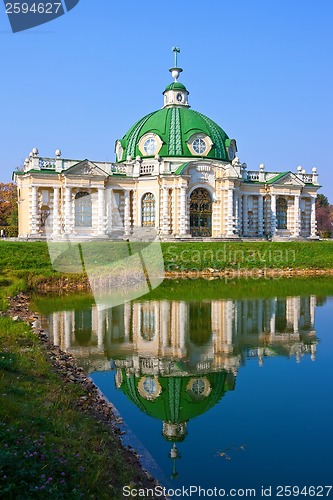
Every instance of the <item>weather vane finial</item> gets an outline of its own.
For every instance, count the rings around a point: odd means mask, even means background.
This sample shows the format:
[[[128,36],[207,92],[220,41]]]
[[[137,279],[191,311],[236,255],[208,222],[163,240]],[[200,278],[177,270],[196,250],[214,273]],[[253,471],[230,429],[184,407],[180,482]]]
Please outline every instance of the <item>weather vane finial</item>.
[[[173,47],[172,48],[173,53],[174,51],[175,63],[175,68],[177,68],[177,59],[178,55],[180,52],[180,48],[175,46]]]
[[[178,68],[178,63],[177,58],[178,60],[178,55],[180,52],[180,48],[175,46],[171,48],[174,53],[174,67],[170,69],[170,71],[175,81],[176,83],[177,81],[177,77],[178,79],[179,75],[183,70],[180,68]]]

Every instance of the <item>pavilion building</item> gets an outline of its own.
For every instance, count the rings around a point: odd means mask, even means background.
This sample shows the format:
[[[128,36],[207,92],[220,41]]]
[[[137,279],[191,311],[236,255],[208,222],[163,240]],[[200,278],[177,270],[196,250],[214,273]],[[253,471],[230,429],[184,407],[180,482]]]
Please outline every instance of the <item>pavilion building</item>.
[[[54,158],[41,157],[36,147],[26,160],[22,171],[16,171],[13,176],[18,188],[19,218],[19,238],[43,238],[47,236],[56,240],[66,237],[76,239],[113,237],[118,234],[128,238],[137,227],[154,228],[161,239],[226,238],[316,238],[315,201],[319,187],[316,167],[308,174],[299,166],[296,171],[270,172],[261,164],[258,170],[250,170],[238,159],[236,140],[230,139],[222,128],[207,116],[191,109],[188,101],[189,91],[178,80],[181,68],[170,69],[174,80],[163,92],[164,100],[162,109],[151,112],[136,122],[123,137],[115,142],[116,162],[67,159],[62,158],[61,151],[57,150]]]

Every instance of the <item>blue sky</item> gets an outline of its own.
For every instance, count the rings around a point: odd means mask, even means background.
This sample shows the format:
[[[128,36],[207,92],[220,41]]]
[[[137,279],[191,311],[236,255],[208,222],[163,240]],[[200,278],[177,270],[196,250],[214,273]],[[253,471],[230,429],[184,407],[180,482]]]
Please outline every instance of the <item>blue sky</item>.
[[[247,163],[249,169],[256,169],[261,162],[271,171],[295,170],[299,164],[308,171],[317,166],[323,191],[333,204],[332,168],[333,73],[332,64],[333,42],[333,2],[329,0],[314,2],[307,0],[235,0],[227,2],[220,0],[165,2],[128,0],[120,2],[113,0],[80,0],[78,6],[65,15],[45,25],[12,35],[3,4],[0,5],[0,59],[1,63],[0,94],[0,180],[9,181],[14,168],[20,165],[33,147],[38,147],[41,155],[52,156],[57,148],[61,149],[64,157],[99,161],[114,160],[114,141],[125,133],[135,121],[151,111],[162,107],[162,90],[172,80],[168,70],[173,64],[172,45],[182,48],[178,64],[185,69],[180,78],[190,92],[191,107],[213,118],[237,143],[240,160]]]

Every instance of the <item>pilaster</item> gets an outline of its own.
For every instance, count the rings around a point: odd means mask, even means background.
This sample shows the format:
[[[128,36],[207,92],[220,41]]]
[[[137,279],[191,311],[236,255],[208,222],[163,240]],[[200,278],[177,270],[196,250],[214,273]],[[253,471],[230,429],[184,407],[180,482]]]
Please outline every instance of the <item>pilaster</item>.
[[[264,223],[263,225],[264,220],[263,201],[263,197],[259,192],[258,199],[258,236],[262,237],[263,236],[264,228]]]
[[[72,221],[73,217],[72,212],[72,194],[70,186],[65,188],[64,201],[64,226],[65,234],[71,234],[72,230]]]
[[[124,222],[125,236],[129,236],[130,234],[131,221],[130,218],[130,191],[125,189],[124,194],[124,203],[125,201],[124,208]]]
[[[167,187],[163,185],[162,191],[163,195],[162,196],[162,204],[163,202],[162,209],[162,234],[164,235],[168,235],[170,230],[169,221],[169,191]]]
[[[179,232],[180,236],[182,236],[186,235],[186,187],[181,187],[179,191],[180,191],[179,196],[179,220],[178,224],[179,228]]]
[[[98,236],[103,236],[106,234],[105,221],[105,191],[104,187],[98,187]]]
[[[53,223],[52,236],[58,236],[60,233],[61,228],[60,225],[60,188],[56,187],[54,187],[53,198]]]
[[[229,188],[227,192],[227,204],[226,202],[227,208],[227,236],[233,236],[234,234],[234,211],[233,213],[234,207],[234,195],[233,188]]]
[[[273,237],[276,233],[276,196],[275,194],[271,194],[271,234]]]
[[[246,236],[248,235],[248,196],[249,195],[245,194],[243,196],[243,235]]]
[[[316,218],[316,209],[315,207],[316,199],[313,195],[313,197],[311,197],[311,238],[316,238],[317,236],[316,231],[317,227]]]
[[[37,235],[39,230],[39,224],[40,220],[39,213],[39,201],[38,197],[39,195],[37,186],[32,186],[31,191],[31,234],[33,235]]]
[[[299,237],[300,235],[300,195],[296,194],[294,197],[294,237]]]

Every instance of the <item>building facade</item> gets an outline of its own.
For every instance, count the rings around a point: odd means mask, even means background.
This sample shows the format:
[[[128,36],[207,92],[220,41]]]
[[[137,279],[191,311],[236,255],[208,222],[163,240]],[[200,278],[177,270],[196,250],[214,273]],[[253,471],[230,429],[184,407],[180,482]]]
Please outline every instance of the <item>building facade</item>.
[[[155,228],[161,239],[224,238],[316,238],[315,201],[319,187],[316,167],[308,174],[299,166],[296,171],[268,172],[263,164],[254,172],[238,159],[236,141],[229,138],[222,128],[203,114],[190,109],[187,88],[178,81],[181,68],[171,68],[173,82],[164,90],[164,104],[162,108],[145,116],[134,124],[122,139],[116,141],[115,147],[116,159],[115,163],[84,160],[64,159],[58,149],[54,158],[41,157],[35,147],[25,161],[23,169],[13,174],[18,188],[19,212],[19,238],[43,238],[47,236],[56,240],[66,237],[77,239],[92,238],[110,238],[118,235],[127,238],[138,227]]]

